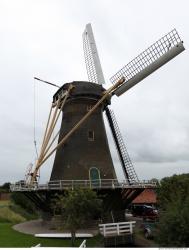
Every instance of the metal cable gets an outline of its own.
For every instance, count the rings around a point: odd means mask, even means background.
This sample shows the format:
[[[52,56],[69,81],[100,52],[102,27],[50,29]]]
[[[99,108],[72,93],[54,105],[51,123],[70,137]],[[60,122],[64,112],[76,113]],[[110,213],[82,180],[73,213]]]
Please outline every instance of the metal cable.
[[[34,82],[33,89],[34,87],[33,94],[34,92],[33,99],[33,139],[35,151],[35,152],[38,160],[38,152],[37,148],[36,133],[36,91],[35,80],[34,78]]]

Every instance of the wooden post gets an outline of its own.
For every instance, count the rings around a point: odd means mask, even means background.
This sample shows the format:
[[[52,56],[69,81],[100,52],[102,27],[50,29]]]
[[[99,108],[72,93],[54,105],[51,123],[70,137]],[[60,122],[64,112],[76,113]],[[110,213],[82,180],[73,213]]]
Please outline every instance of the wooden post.
[[[101,178],[98,180],[100,180],[99,184],[100,182],[100,188],[99,186],[100,190],[102,187],[102,183]]]
[[[106,235],[105,224],[104,226],[103,224],[103,233],[105,237]]]
[[[130,222],[130,232],[132,235],[133,231],[132,222]]]
[[[120,235],[119,226],[118,222],[117,225],[117,235]]]

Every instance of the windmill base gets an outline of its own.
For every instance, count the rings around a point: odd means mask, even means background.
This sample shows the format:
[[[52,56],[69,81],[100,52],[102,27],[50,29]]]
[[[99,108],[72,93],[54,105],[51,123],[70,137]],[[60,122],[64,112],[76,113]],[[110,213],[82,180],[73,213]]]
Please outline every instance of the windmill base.
[[[114,211],[114,221],[120,221],[122,220],[124,216],[124,212],[120,212],[123,211],[129,206],[129,204],[145,189],[150,187],[143,187],[139,186],[141,187],[118,188],[110,189],[94,189],[92,190],[96,191],[98,196],[103,199],[103,203],[104,209],[109,215]],[[36,207],[40,212],[41,210],[42,219],[45,221],[49,221],[53,218],[54,212],[51,206],[51,201],[56,194],[60,195],[64,195],[65,191],[66,190],[59,189],[61,190],[23,190],[17,191],[19,190],[13,192],[19,192],[23,193],[26,197],[34,203]],[[103,222],[111,222],[112,220],[111,216],[102,218]]]

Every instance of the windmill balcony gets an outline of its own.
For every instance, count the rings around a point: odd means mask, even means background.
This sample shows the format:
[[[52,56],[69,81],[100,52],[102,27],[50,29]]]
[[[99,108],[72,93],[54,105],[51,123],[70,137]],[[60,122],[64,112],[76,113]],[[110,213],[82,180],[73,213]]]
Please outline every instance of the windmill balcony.
[[[114,189],[118,188],[122,189],[127,188],[154,188],[156,187],[156,183],[151,181],[146,181],[134,182],[129,184],[127,180],[120,181],[116,179],[97,179],[95,180],[62,180],[50,181],[44,184],[40,184],[37,182],[35,182],[31,184],[29,184],[23,181],[17,182],[13,184],[10,185],[10,190],[14,192],[17,191],[26,191],[45,190],[64,190],[81,188],[98,189]]]

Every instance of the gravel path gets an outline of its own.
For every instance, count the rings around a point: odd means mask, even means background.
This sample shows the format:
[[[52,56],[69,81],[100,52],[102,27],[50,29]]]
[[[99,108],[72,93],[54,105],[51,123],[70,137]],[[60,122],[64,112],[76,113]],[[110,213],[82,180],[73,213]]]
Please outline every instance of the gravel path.
[[[40,219],[39,220],[35,220],[29,221],[15,225],[14,224],[13,229],[22,233],[34,235],[34,234],[49,233],[59,233],[63,231],[61,231],[50,229],[50,228],[48,223],[46,223]]]
[[[58,230],[52,229],[50,225],[49,224],[44,222],[43,220],[39,219],[37,220],[33,220],[18,224],[13,226],[13,229],[22,233],[33,235],[37,234],[52,233],[59,233],[68,232],[70,231],[64,230]],[[96,229],[83,229],[76,232],[81,233],[91,233],[94,235],[98,234],[98,230]]]

